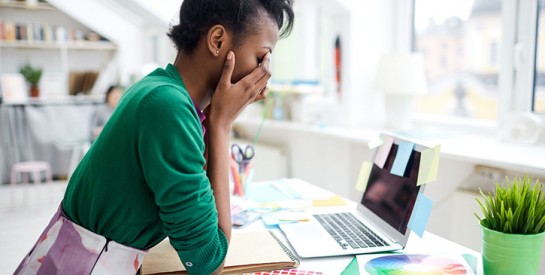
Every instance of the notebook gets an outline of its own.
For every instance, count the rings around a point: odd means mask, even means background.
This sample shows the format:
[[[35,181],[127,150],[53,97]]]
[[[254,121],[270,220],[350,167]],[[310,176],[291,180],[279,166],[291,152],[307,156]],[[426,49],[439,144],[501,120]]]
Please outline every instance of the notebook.
[[[421,152],[428,148],[397,137],[382,135],[385,141],[382,146],[373,152],[372,156],[373,164],[366,188],[361,197],[356,209],[337,213],[326,209],[322,212],[313,212],[308,222],[278,225],[299,257],[307,258],[332,256],[339,255],[349,255],[399,250],[404,248],[409,237],[410,231],[407,226],[409,222],[416,199],[424,189],[424,185],[417,186],[417,182]],[[337,234],[339,227],[348,226],[350,217],[356,218],[356,225],[352,225],[354,233],[343,232]],[[328,221],[339,221],[341,226],[334,226],[321,225]],[[372,232],[370,236],[364,237],[365,228]]]
[[[263,231],[245,232],[237,232],[232,234],[230,244],[226,258],[223,274],[236,274],[275,270],[298,267],[299,261],[284,244],[281,243],[272,232],[264,230]],[[187,273],[178,255],[167,238],[151,249],[144,259],[141,270],[141,274],[187,274]]]

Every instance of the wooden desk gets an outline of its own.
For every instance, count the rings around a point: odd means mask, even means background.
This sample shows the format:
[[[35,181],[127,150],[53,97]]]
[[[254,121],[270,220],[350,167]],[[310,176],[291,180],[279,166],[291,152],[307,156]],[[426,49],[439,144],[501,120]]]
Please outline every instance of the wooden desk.
[[[402,252],[411,253],[434,254],[470,254],[476,256],[478,260],[477,270],[482,270],[481,265],[481,255],[477,252],[448,240],[429,232],[425,232],[422,238],[413,233],[411,233],[407,246]],[[340,274],[351,261],[354,256],[337,256],[335,257],[313,258],[299,258],[301,262],[299,269],[303,270],[321,272],[325,274]],[[298,179],[288,179],[290,186],[303,196],[302,200],[310,200],[318,196],[323,197],[325,194],[336,195],[328,191],[319,187]],[[253,231],[267,229],[261,221],[257,221],[245,228],[241,229],[233,229],[233,234],[237,231]],[[345,199],[347,206],[333,206],[328,208],[335,211],[340,210],[350,210],[356,208],[356,203]],[[295,252],[279,228],[271,229],[280,239],[285,244],[294,252]],[[477,273],[482,275],[482,272]]]

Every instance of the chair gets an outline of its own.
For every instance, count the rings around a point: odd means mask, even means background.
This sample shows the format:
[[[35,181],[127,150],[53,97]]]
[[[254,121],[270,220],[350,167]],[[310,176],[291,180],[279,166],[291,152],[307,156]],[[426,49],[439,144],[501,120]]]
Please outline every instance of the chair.
[[[27,184],[29,179],[29,174],[33,174],[34,182],[37,184],[41,182],[41,172],[45,172],[46,180],[47,183],[52,183],[52,172],[51,167],[49,163],[44,161],[30,161],[26,162],[22,162],[16,163],[12,166],[11,175],[11,186],[14,187],[17,181],[17,173],[21,173],[22,183]]]

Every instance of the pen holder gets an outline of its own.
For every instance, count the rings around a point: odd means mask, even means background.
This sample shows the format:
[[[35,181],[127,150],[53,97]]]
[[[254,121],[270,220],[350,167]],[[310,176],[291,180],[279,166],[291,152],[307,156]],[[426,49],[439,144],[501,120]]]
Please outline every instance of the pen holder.
[[[245,195],[247,186],[251,183],[253,176],[253,170],[250,166],[251,163],[249,161],[244,164],[244,169],[241,169],[240,164],[239,165],[233,160],[231,160],[230,179],[230,191],[233,196],[244,197]]]

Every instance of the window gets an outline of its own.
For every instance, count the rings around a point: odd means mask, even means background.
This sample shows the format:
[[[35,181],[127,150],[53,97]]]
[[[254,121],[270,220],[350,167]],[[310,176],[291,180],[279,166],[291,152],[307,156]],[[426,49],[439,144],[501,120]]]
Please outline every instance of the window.
[[[498,116],[499,101],[500,97],[499,78],[501,61],[500,56],[500,50],[502,38],[502,0],[414,0],[414,35],[413,39],[414,51],[423,53],[428,81],[428,94],[419,98],[415,107],[417,112],[421,113],[445,115],[486,120],[496,120]]]
[[[533,108],[534,112],[545,113],[545,0],[540,0],[539,2],[537,24],[536,52],[535,69],[534,94],[533,97]]]

